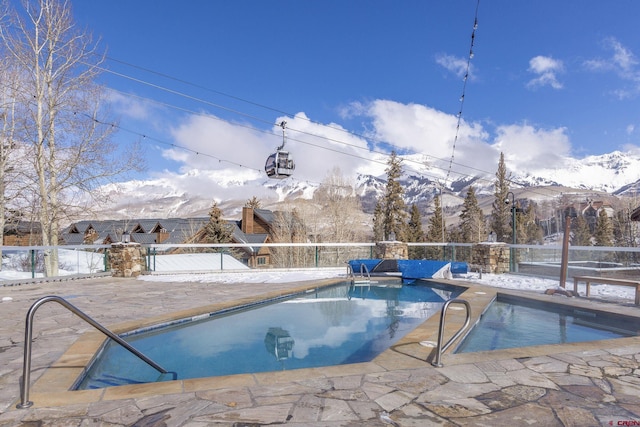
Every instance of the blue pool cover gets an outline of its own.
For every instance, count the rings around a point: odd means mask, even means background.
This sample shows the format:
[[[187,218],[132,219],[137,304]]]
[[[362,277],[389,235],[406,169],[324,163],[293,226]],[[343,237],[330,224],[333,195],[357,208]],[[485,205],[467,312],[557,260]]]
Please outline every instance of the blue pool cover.
[[[468,271],[468,265],[464,262],[455,262],[431,260],[407,260],[358,259],[348,261],[348,263],[355,274],[360,274],[363,264],[370,274],[393,273],[401,273],[402,279],[446,278],[453,274],[466,274]]]

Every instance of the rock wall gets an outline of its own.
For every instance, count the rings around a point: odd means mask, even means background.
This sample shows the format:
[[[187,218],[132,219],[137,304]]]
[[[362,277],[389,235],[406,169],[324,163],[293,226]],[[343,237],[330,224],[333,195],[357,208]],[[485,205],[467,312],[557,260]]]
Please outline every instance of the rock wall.
[[[399,241],[383,241],[376,243],[374,254],[376,259],[408,259],[408,248],[407,244]]]
[[[504,243],[495,243],[484,242],[473,245],[472,250],[472,257],[471,268],[474,270],[482,270],[483,272],[499,274],[509,272],[510,255],[508,246]]]
[[[113,243],[109,252],[109,263],[113,277],[136,277],[146,270],[146,265],[144,252],[140,244],[136,243]]]

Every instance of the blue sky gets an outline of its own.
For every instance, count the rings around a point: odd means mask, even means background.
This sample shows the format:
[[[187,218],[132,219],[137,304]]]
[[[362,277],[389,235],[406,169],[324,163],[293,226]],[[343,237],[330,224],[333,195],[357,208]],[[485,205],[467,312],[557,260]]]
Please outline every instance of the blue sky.
[[[391,2],[376,0],[277,1],[71,0],[76,23],[101,38],[100,45],[108,51],[100,81],[111,90],[112,112],[124,130],[115,135],[123,145],[139,138],[144,144],[148,167],[145,177],[172,176],[176,179],[201,174],[220,181],[260,178],[266,157],[281,143],[280,120],[288,121],[288,148],[297,160],[296,179],[320,182],[334,165],[344,172],[369,171],[382,174],[389,147],[416,156],[404,166],[435,178],[449,174],[449,180],[480,171],[495,173],[499,153],[504,151],[509,169],[559,168],[564,157],[580,158],[618,150],[640,152],[640,39],[637,28],[640,6],[637,0],[600,1],[588,0],[481,0],[478,8],[472,60],[468,60],[477,0]],[[471,66],[465,86],[463,78],[467,63]],[[457,113],[463,108],[459,130]]]

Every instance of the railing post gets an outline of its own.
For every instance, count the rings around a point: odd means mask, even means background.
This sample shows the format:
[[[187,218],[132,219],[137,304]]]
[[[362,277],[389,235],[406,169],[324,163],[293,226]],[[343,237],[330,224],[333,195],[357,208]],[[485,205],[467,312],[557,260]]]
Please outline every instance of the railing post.
[[[461,335],[468,326],[470,322],[471,312],[470,304],[466,300],[460,299],[452,299],[446,301],[441,309],[439,330],[436,351],[436,355],[435,359],[431,364],[436,367],[443,367],[441,360],[442,353],[447,350],[452,343]],[[463,304],[466,308],[466,318],[463,326],[448,340],[446,344],[442,345],[445,326],[445,320],[446,312],[450,304],[454,303]]]
[[[31,268],[32,278],[35,278],[35,267],[36,269],[35,262],[35,258],[36,260],[35,253],[35,249],[31,249],[30,251],[31,257]]]
[[[23,372],[20,391],[21,395],[21,401],[15,408],[22,409],[31,407],[34,403],[29,400],[31,361],[32,349],[33,321],[36,310],[42,305],[47,302],[53,301],[58,303],[98,330],[133,354],[164,375],[169,372],[140,352],[123,339],[100,324],[63,298],[56,296],[45,296],[36,301],[27,312],[25,326],[25,336],[23,362]]]

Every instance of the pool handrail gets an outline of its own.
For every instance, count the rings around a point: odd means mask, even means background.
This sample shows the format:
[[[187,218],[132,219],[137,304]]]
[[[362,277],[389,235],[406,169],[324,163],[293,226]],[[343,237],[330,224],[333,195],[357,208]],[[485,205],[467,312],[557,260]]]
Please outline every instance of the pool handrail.
[[[469,302],[463,299],[450,299],[445,302],[441,310],[437,345],[435,351],[435,359],[430,363],[436,367],[442,367],[444,366],[441,361],[442,353],[447,350],[452,343],[460,336],[469,325],[471,316],[471,310]],[[443,346],[442,343],[444,333],[446,312],[450,304],[463,304],[466,308],[466,318],[464,324]]]
[[[96,321],[60,296],[46,296],[37,300],[29,309],[26,316],[23,368],[23,373],[21,383],[21,402],[15,406],[19,409],[25,409],[32,406],[33,402],[29,401],[29,395],[31,363],[31,356],[33,329],[33,320],[36,310],[45,303],[53,301],[58,303],[122,346],[127,350],[163,374],[170,373],[159,365],[136,349],[120,337]]]
[[[371,280],[370,272],[366,264],[360,262],[360,277],[359,275],[360,280],[356,276],[352,267],[351,264],[347,263],[348,272],[347,274],[351,279],[353,284],[360,283],[364,283],[369,284]],[[366,272],[366,278],[364,277]]]

